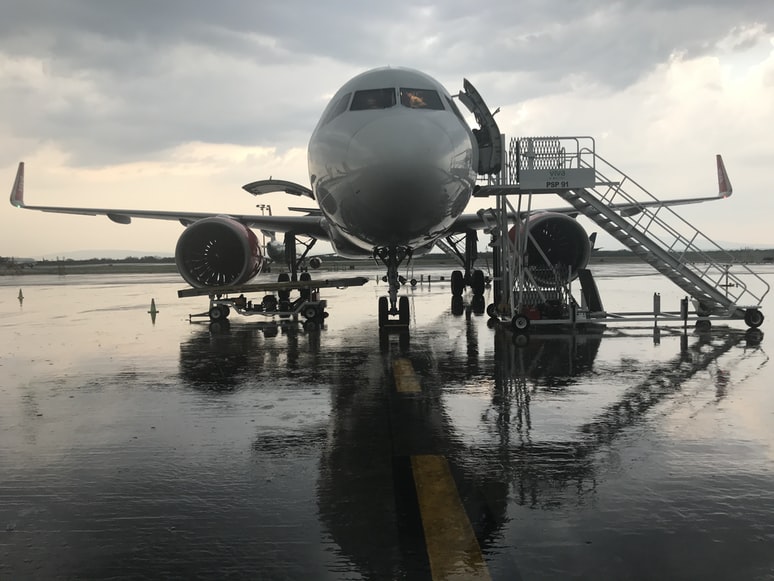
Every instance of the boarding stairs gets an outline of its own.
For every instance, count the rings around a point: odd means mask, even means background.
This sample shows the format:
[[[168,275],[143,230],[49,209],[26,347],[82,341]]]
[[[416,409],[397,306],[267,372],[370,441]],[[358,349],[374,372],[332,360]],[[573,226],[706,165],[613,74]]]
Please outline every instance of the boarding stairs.
[[[595,186],[557,192],[562,198],[687,293],[694,299],[698,315],[717,315],[743,319],[747,310],[758,309],[769,289],[768,283],[744,264],[740,264],[728,253],[680,216],[669,206],[662,203],[631,178],[594,153],[596,177]]]

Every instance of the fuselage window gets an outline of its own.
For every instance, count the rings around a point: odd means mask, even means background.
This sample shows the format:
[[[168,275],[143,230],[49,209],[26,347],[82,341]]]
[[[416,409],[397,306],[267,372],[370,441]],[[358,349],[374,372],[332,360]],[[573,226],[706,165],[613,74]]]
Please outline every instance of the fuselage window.
[[[395,92],[394,88],[386,88],[382,89],[378,89],[355,91],[350,110],[350,111],[376,109],[384,109],[392,107],[396,104]]]
[[[443,104],[436,90],[404,88],[400,88],[400,94],[401,104],[406,107],[417,109],[444,110]]]

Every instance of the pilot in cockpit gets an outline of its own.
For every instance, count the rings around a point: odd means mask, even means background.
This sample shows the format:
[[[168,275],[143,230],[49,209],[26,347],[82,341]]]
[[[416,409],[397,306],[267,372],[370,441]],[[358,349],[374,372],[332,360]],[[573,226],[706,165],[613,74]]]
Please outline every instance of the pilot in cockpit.
[[[401,101],[404,106],[411,108],[423,108],[428,107],[423,97],[420,96],[417,92],[410,90],[403,90],[401,93]]]

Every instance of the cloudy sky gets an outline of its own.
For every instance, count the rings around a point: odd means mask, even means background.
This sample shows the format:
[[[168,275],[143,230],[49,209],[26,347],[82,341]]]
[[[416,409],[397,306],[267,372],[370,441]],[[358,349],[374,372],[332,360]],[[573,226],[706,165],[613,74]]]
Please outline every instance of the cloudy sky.
[[[270,203],[275,214],[300,200],[279,196],[257,200],[240,189],[244,183],[270,176],[307,183],[306,150],[308,138],[329,98],[350,76],[381,65],[411,66],[433,75],[455,94],[466,77],[480,90],[507,136],[586,135],[595,137],[597,151],[659,197],[713,194],[716,190],[714,154],[722,152],[736,193],[730,200],[687,208],[681,213],[713,239],[774,247],[774,5],[771,0],[707,1],[520,1],[371,2],[287,0],[281,2],[199,1],[5,0],[0,28],[0,174],[10,190],[18,161],[26,161],[26,201],[32,204],[234,212],[250,212],[256,203]],[[84,249],[129,249],[149,252],[172,251],[182,228],[176,223],[144,221],[121,227],[104,218],[44,214],[20,210],[0,204],[0,255],[35,257]]]

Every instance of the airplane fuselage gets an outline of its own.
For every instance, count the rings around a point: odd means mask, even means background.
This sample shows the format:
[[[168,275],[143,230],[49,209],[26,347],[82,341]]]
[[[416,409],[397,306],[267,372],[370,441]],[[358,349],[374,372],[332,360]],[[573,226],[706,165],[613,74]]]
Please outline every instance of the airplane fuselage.
[[[442,85],[424,73],[410,69],[385,67],[365,72],[348,81],[331,99],[310,139],[308,153],[310,181],[316,199],[327,221],[326,228],[338,254],[354,256],[372,253],[375,249],[400,247],[419,252],[430,248],[435,240],[446,232],[466,207],[475,184],[478,152],[473,134]]]

